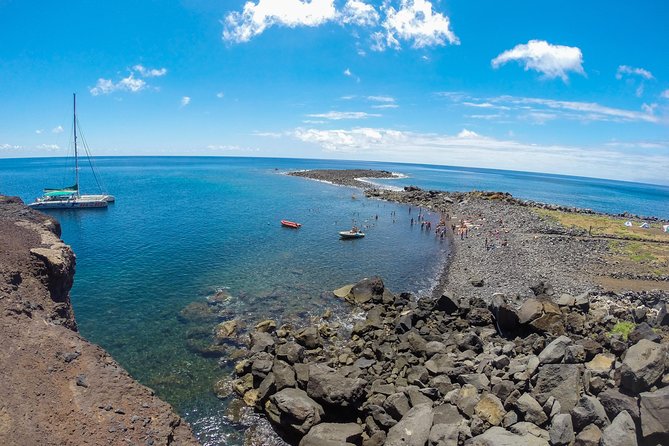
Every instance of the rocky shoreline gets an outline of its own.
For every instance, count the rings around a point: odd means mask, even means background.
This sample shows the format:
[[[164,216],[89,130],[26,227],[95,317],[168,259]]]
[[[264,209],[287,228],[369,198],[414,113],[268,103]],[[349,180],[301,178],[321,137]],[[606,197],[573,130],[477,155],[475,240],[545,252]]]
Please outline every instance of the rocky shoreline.
[[[345,299],[353,308],[366,310],[366,318],[347,332],[326,313],[300,326],[282,325],[270,320],[260,322],[246,339],[247,348],[235,368],[235,376],[217,383],[221,396],[234,391],[248,405],[265,414],[288,443],[298,445],[591,445],[656,445],[669,443],[669,296],[662,290],[612,293],[593,280],[606,264],[607,241],[551,223],[532,210],[544,206],[497,193],[448,193],[407,188],[402,193],[356,185],[357,178],[372,176],[362,171],[311,171],[296,175],[344,185],[364,187],[368,197],[410,204],[416,216],[425,210],[442,214],[448,226],[467,220],[467,230],[457,235],[448,230],[454,248],[435,296],[419,299],[407,293],[396,294],[387,289],[380,278],[371,278],[335,291],[330,299]],[[216,328],[234,342],[242,342],[229,320]],[[376,177],[388,179],[388,171]]]
[[[380,278],[371,278],[335,291],[334,295],[368,311],[366,320],[358,322],[346,337],[324,317],[304,327],[277,326],[273,321],[262,321],[251,334],[247,356],[235,365],[236,380],[224,381],[249,405],[265,413],[288,443],[298,445],[520,445],[657,445],[669,442],[669,369],[667,365],[669,326],[667,295],[652,292],[631,298],[596,294],[557,295],[551,286],[541,281],[531,287],[532,296],[517,309],[502,292],[492,295],[489,303],[478,297],[458,297],[446,292],[436,300],[389,292]]]
[[[199,444],[187,423],[176,414],[170,405],[157,398],[152,390],[138,383],[103,349],[87,341],[79,335],[69,296],[74,277],[75,256],[71,249],[60,240],[60,225],[56,220],[29,209],[17,198],[0,196],[0,337],[2,344],[0,357],[0,445],[20,445],[195,445]]]

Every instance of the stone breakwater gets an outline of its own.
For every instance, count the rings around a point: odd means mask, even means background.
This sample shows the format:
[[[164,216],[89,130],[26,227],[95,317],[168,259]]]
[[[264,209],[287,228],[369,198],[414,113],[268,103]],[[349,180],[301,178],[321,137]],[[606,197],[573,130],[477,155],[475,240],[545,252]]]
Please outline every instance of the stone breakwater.
[[[434,299],[390,292],[378,277],[337,289],[333,294],[366,311],[368,316],[344,336],[324,317],[304,327],[277,326],[274,321],[262,321],[249,336],[247,356],[235,364],[236,379],[218,384],[232,388],[247,404],[264,413],[288,443],[299,445],[471,445],[656,445],[669,443],[669,319],[667,295],[660,292],[619,295],[556,293],[551,285],[539,281],[530,287],[531,296],[518,307],[502,293],[493,293],[488,300],[445,293]]]
[[[112,358],[101,348],[87,341],[79,335],[69,296],[75,273],[75,256],[71,249],[60,240],[60,226],[56,220],[29,209],[17,198],[0,196],[0,390],[0,445],[79,445],[83,444],[138,445],[198,445],[189,427],[169,406],[154,395],[152,390],[139,384]]]

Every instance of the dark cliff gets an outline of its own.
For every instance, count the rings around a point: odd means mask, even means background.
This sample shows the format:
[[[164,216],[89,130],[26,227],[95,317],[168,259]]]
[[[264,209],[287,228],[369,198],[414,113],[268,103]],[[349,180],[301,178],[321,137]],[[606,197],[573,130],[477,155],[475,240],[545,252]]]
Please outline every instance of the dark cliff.
[[[60,226],[54,219],[28,209],[18,198],[0,197],[0,445],[80,445],[84,444],[137,445],[198,445],[189,427],[173,410],[171,406],[157,398],[150,389],[138,383],[103,349],[85,340],[78,332],[69,296],[74,277],[75,256],[71,249],[60,240]]]

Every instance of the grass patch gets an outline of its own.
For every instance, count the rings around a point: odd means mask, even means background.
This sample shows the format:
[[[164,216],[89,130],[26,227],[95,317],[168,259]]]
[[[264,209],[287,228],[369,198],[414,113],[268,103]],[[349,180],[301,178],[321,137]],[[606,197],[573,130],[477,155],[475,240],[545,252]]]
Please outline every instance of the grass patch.
[[[632,241],[609,241],[609,250],[614,258],[621,262],[630,262],[644,268],[645,272],[659,276],[669,274],[669,245],[653,243]]]
[[[653,222],[650,229],[643,229],[638,227],[641,222],[636,220],[632,221],[635,226],[629,227],[624,226],[626,219],[616,217],[601,215],[593,215],[542,209],[534,209],[535,212],[542,217],[568,228],[574,227],[588,231],[594,236],[602,235],[644,241],[669,241],[669,233],[662,232],[662,223],[657,222]]]
[[[622,321],[624,322],[619,322],[615,324],[610,333],[611,336],[617,334],[622,336],[623,340],[627,341],[630,333],[634,330],[635,326],[634,322]]]

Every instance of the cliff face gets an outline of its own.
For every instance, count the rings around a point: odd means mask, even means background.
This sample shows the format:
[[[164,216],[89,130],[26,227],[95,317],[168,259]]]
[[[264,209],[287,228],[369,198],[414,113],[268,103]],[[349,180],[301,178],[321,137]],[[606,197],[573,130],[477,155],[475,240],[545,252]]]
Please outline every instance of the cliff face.
[[[173,410],[171,406],[157,398],[150,389],[139,384],[112,358],[101,348],[87,341],[78,334],[69,294],[74,278],[75,256],[71,249],[60,240],[60,226],[55,220],[25,207],[19,199],[0,196],[0,445],[194,445],[198,444],[189,427]]]

